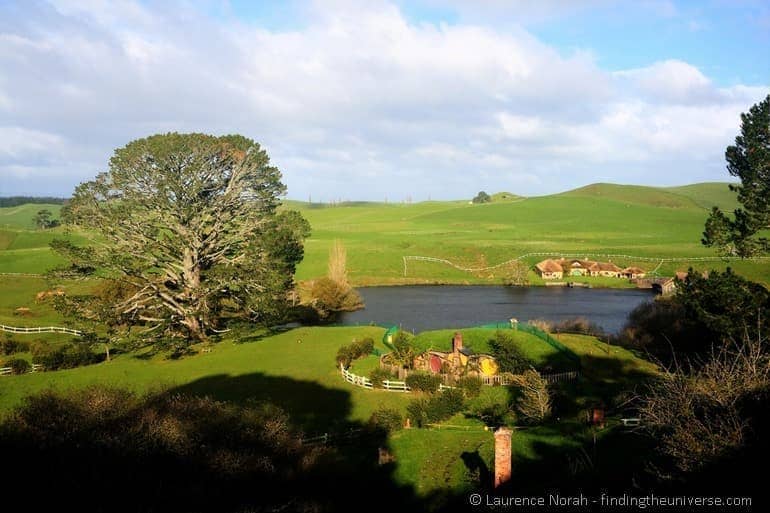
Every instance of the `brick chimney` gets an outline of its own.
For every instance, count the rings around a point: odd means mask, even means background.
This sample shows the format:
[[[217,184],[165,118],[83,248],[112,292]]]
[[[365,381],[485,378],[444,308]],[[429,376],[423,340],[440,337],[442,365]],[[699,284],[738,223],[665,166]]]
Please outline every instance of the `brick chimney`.
[[[454,335],[452,342],[452,352],[457,353],[463,348],[463,344],[462,335],[460,332],[456,332]]]
[[[507,428],[501,427],[494,432],[495,444],[495,449],[494,488],[498,488],[511,480],[512,472],[512,455],[511,450],[512,430]]]

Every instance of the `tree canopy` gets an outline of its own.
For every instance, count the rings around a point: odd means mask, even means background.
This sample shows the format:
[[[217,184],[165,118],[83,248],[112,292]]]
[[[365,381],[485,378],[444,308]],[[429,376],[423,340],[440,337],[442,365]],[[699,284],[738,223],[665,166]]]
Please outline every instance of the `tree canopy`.
[[[730,185],[730,189],[738,193],[738,199],[744,208],[735,209],[733,219],[714,206],[706,223],[702,241],[704,245],[719,248],[723,254],[746,257],[770,251],[770,244],[766,236],[762,236],[761,232],[770,228],[770,94],[764,100],[751,107],[748,113],[742,113],[741,133],[735,138],[735,144],[727,147],[725,154],[728,172],[732,175],[740,179],[740,185]]]
[[[492,200],[491,196],[484,191],[480,191],[472,200],[473,204],[488,203],[492,201]]]
[[[280,318],[285,311],[287,291],[293,286],[294,267],[303,258],[303,240],[309,233],[309,225],[297,211],[278,211],[279,198],[285,191],[278,168],[271,166],[267,153],[255,142],[239,135],[219,136],[170,133],[137,140],[115,151],[107,171],[77,187],[64,219],[96,234],[92,245],[80,248],[67,241],[54,241],[53,248],[68,257],[77,271],[95,274],[115,284],[110,295],[96,297],[109,305],[90,308],[91,313],[110,317],[109,323],[129,326],[140,324],[157,332],[200,340],[232,317],[264,322]]]

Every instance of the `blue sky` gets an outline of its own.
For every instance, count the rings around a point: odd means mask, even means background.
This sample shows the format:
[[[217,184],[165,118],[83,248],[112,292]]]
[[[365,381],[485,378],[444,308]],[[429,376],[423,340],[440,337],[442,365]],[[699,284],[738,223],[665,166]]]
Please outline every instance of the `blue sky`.
[[[762,1],[673,1],[543,0],[539,2],[490,0],[355,1],[351,0],[267,2],[196,0],[166,2],[78,0],[0,1],[0,194],[69,195],[75,185],[103,171],[113,150],[139,137],[165,131],[198,131],[219,134],[239,132],[262,143],[284,175],[290,197],[315,200],[350,199],[388,200],[470,197],[480,190],[506,190],[527,195],[551,193],[598,181],[660,185],[729,180],[722,155],[739,130],[739,114],[770,93],[770,4]]]

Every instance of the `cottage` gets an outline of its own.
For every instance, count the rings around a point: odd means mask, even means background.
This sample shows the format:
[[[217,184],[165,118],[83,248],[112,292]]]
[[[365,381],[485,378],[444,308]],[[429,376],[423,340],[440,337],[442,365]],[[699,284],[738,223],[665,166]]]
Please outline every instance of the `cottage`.
[[[590,275],[590,267],[596,264],[596,262],[588,261],[587,259],[583,260],[576,259],[568,260],[562,259],[558,262],[569,276],[585,276]]]
[[[638,267],[631,266],[626,268],[621,271],[621,275],[626,278],[631,279],[637,279],[644,278],[646,274],[644,270]]]
[[[443,374],[458,378],[464,375],[478,375],[491,376],[497,374],[498,368],[496,361],[492,356],[481,354],[475,354],[467,348],[463,347],[462,333],[456,332],[452,340],[452,352],[429,351],[415,357],[413,364],[414,370],[426,371],[436,374]]]
[[[561,279],[563,276],[563,269],[561,265],[555,261],[551,259],[547,259],[540,262],[534,267],[540,276],[544,279]]]
[[[540,276],[544,279],[561,279],[565,276],[580,276],[603,277],[626,278],[632,279],[644,277],[645,273],[643,269],[636,267],[630,267],[622,269],[612,262],[603,262],[593,261],[586,259],[568,259],[562,258],[557,260],[551,259],[544,260],[535,265],[535,269]]]
[[[596,277],[596,276],[611,277],[621,277],[622,273],[622,269],[613,263],[611,262],[594,262],[589,268],[590,275]]]

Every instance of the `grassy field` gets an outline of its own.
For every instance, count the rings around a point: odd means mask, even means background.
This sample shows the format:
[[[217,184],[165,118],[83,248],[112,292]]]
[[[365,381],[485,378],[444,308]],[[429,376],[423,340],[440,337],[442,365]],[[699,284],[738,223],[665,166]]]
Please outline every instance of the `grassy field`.
[[[142,352],[118,355],[112,361],[70,370],[0,377],[0,415],[6,414],[28,394],[47,389],[66,390],[90,385],[119,386],[141,391],[163,388],[242,403],[257,400],[268,400],[282,407],[310,435],[346,426],[351,422],[364,423],[375,409],[386,407],[403,411],[415,395],[359,388],[344,381],[335,366],[334,357],[338,348],[356,339],[372,336],[379,350],[386,350],[381,341],[385,329],[374,327],[314,327],[295,329],[279,333],[255,333],[215,344],[210,351],[176,360]],[[481,465],[481,472],[492,467],[493,437],[479,420],[457,415],[436,429],[414,429],[395,433],[388,442],[396,458],[394,478],[399,484],[412,484],[418,494],[426,496],[444,491],[460,492],[473,485],[473,465]],[[548,457],[563,458],[567,452],[585,444],[586,431],[572,419],[562,419],[559,423],[517,431],[513,447],[515,462],[524,479]],[[615,371],[640,369],[645,373],[654,373],[654,367],[625,350],[608,346],[592,337],[562,335],[561,341],[582,357],[587,375],[585,390],[603,386],[604,380],[629,380],[622,385],[632,387],[642,374],[615,375]],[[355,371],[364,374],[365,368],[376,365],[377,358],[370,357],[356,363]],[[485,386],[482,395],[507,394],[506,388]],[[584,388],[574,390],[576,404],[586,403],[591,399],[582,397]],[[424,339],[443,340],[445,332],[425,333]],[[476,330],[463,330],[470,342]]]
[[[699,244],[710,204],[716,204],[730,211],[737,203],[726,184],[703,184],[665,189],[648,187],[596,184],[560,194],[472,205],[465,201],[404,204],[360,203],[329,206],[289,201],[289,207],[301,210],[314,229],[306,245],[306,258],[297,271],[299,279],[308,279],[325,274],[329,249],[334,239],[341,239],[348,249],[348,270],[353,283],[359,285],[421,283],[500,283],[508,272],[505,267],[475,272],[462,271],[441,263],[409,260],[404,268],[403,256],[424,256],[448,260],[464,268],[481,268],[496,265],[527,253],[619,254],[650,258],[715,257],[714,251]],[[766,262],[735,261],[663,263],[657,270],[662,275],[670,275],[691,265],[697,269],[723,268],[729,265],[753,280],[770,284],[770,265]],[[648,270],[658,267],[659,262],[615,258],[618,265],[637,265]],[[624,280],[606,279],[586,279],[596,286],[629,286]],[[523,260],[533,266],[543,256],[531,256]],[[529,281],[534,284],[544,283],[530,270]]]
[[[509,193],[494,194],[495,202],[475,206],[466,201],[433,201],[411,204],[352,202],[333,206],[286,201],[287,208],[299,209],[311,223],[312,235],[306,242],[306,256],[296,275],[301,281],[325,275],[329,249],[336,238],[347,247],[349,276],[354,285],[426,283],[499,284],[510,271],[505,267],[472,272],[459,270],[442,263],[408,260],[404,266],[403,256],[424,256],[448,260],[463,268],[481,268],[496,265],[527,253],[615,254],[645,257],[715,257],[714,251],[699,244],[704,224],[711,204],[731,211],[736,205],[735,196],[724,183],[706,183],[679,187],[663,188],[606,184],[596,184],[555,195],[525,198]],[[42,207],[58,212],[58,205],[25,205],[0,209],[0,273],[40,273],[64,262],[47,248],[53,237],[70,236],[75,242],[84,240],[79,234],[65,234],[62,229],[35,231],[32,225],[34,214]],[[656,268],[661,275],[670,275],[691,265],[698,269],[723,268],[729,265],[749,278],[766,284],[770,283],[770,262],[732,261],[660,263],[629,258],[616,260],[619,265],[638,265],[648,270]],[[585,279],[595,286],[628,287],[624,279]],[[530,284],[543,284],[533,271],[529,271]],[[531,266],[544,257],[532,256],[522,260]]]

